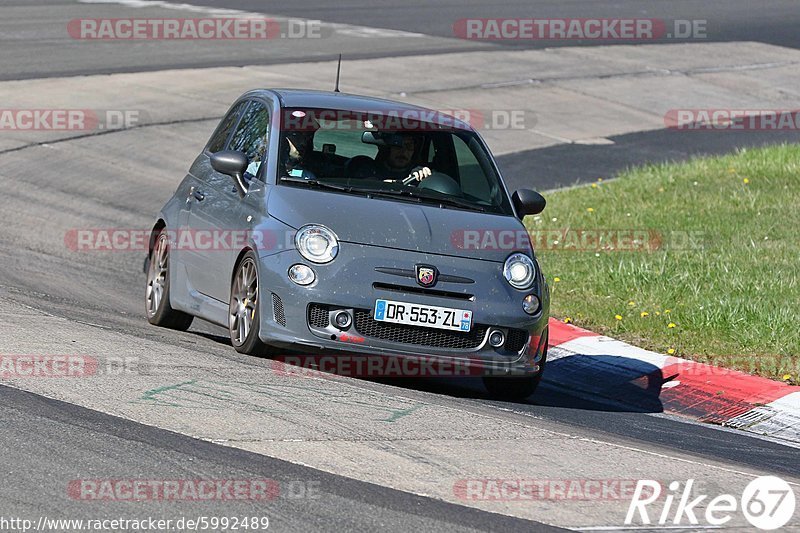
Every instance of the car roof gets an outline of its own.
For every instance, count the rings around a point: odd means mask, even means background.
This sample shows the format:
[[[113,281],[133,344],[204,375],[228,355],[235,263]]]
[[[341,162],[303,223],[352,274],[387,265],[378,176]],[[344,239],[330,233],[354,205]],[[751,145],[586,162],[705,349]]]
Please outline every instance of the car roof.
[[[455,126],[461,129],[473,130],[468,123],[453,117],[448,113],[406,103],[380,98],[339,92],[299,89],[260,89],[249,92],[246,96],[256,96],[262,92],[268,92],[278,97],[282,108],[308,108],[329,109],[346,111],[351,110],[368,111],[383,114],[400,114],[409,113],[438,125]]]

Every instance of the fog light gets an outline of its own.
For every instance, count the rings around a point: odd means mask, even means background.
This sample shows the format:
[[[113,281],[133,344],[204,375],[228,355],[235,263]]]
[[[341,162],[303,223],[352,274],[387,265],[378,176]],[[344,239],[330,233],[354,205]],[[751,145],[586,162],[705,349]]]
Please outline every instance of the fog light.
[[[335,316],[334,320],[337,327],[343,330],[347,329],[350,325],[352,321],[351,317],[349,313],[345,311],[339,311]]]
[[[299,285],[304,286],[309,285],[314,282],[316,277],[314,271],[306,265],[302,264],[296,264],[289,268],[288,275],[289,279]]]
[[[531,315],[535,314],[539,311],[540,307],[540,301],[536,295],[530,294],[523,299],[523,309],[526,313]]]
[[[499,330],[493,330],[490,334],[489,338],[489,342],[492,347],[498,348],[502,346],[505,342],[505,336],[503,332]]]

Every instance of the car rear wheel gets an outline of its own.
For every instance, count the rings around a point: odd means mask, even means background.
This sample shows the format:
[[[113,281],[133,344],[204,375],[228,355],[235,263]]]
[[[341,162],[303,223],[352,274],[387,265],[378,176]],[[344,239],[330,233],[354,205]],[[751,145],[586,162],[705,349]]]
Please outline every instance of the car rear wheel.
[[[170,303],[169,258],[169,241],[167,232],[163,229],[156,238],[149,260],[149,266],[147,270],[147,279],[145,301],[147,317],[150,323],[157,326],[183,331],[187,330],[190,326],[194,317],[190,315],[173,309]]]
[[[260,327],[260,306],[258,273],[255,254],[251,251],[246,254],[237,267],[232,281],[229,311],[229,331],[232,344],[238,352],[253,355],[266,355],[269,347],[259,339]]]

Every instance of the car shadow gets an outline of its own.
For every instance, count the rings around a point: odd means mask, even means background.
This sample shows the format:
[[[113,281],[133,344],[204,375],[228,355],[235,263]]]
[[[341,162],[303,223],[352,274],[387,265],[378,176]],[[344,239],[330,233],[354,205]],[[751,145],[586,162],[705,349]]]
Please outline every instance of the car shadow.
[[[669,383],[676,376],[664,376],[660,368],[647,362],[631,358],[608,355],[586,355],[576,354],[547,361],[543,378],[536,392],[526,399],[517,401],[499,400],[492,398],[484,388],[479,377],[357,377],[364,380],[409,389],[461,398],[492,401],[502,403],[608,412],[659,413],[665,411],[660,397],[664,385]],[[230,337],[205,331],[193,330],[190,332],[231,348]],[[287,350],[286,355],[294,354]]]
[[[659,367],[640,360],[607,355],[572,355],[547,362],[543,378],[536,392],[526,399],[514,402],[503,400],[504,403],[610,412],[659,413],[665,411],[660,397],[663,386],[676,376],[664,376]],[[399,387],[471,399],[494,400],[484,389],[479,378],[436,378],[384,378],[371,380]]]

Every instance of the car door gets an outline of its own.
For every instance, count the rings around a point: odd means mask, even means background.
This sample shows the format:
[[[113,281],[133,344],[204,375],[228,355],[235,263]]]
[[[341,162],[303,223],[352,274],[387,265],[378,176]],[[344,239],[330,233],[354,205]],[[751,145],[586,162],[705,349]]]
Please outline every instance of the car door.
[[[190,283],[198,292],[222,302],[227,302],[229,298],[231,273],[239,250],[232,235],[246,230],[247,226],[241,218],[242,199],[231,177],[217,172],[210,166],[210,157],[207,164],[202,164],[198,176],[198,185],[187,200],[191,205],[187,225],[193,238],[193,258],[186,268]],[[224,149],[240,151],[246,154],[250,163],[244,176],[245,184],[250,184],[260,174],[269,135],[269,107],[259,100],[250,100],[243,110],[238,124]]]
[[[225,150],[238,124],[242,113],[249,103],[248,101],[240,101],[233,106],[219,124],[204,150],[194,162],[186,178],[186,198],[178,213],[178,225],[176,235],[176,242],[171,253],[173,265],[182,271],[178,279],[185,279],[189,282],[187,289],[192,293],[198,290],[196,285],[201,282],[197,277],[198,266],[202,264],[203,258],[198,256],[198,251],[193,244],[193,234],[189,226],[191,210],[200,210],[204,201],[204,191],[209,188],[209,176],[212,171],[210,165],[209,156],[214,153]]]

